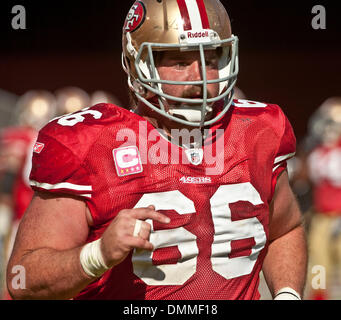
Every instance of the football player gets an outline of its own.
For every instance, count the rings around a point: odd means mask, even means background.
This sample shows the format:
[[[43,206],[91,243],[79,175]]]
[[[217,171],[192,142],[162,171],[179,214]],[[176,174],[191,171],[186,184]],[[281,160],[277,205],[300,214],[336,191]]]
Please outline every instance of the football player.
[[[55,114],[55,97],[50,92],[43,90],[30,90],[24,94],[17,100],[13,114],[12,126],[5,128],[1,131],[1,157],[3,164],[5,173],[12,175],[12,184],[9,188],[13,196],[14,221],[20,220],[33,195],[33,192],[29,185],[29,175],[31,168],[32,149],[39,131]]]
[[[31,168],[32,149],[38,134],[39,129],[55,116],[55,98],[53,94],[45,90],[29,90],[17,99],[12,116],[11,125],[1,130],[0,137],[0,157],[4,172],[1,178],[1,206],[6,207],[12,213],[10,225],[9,238],[6,244],[5,261],[7,262],[12,248],[19,223],[33,196],[33,191],[29,184],[29,176]]]
[[[341,97],[333,97],[327,99],[315,112],[312,116],[309,122],[309,131],[311,139],[315,142],[315,146],[307,158],[309,178],[313,186],[313,204],[311,221],[308,238],[310,251],[309,282],[310,286],[307,288],[310,293],[309,298],[316,300],[325,300],[333,297],[333,290],[332,286],[334,273],[340,277],[337,266],[339,266],[341,261]]]
[[[10,171],[17,173],[15,182],[13,187],[15,220],[20,220],[32,197],[33,193],[29,185],[29,176],[31,168],[31,164],[32,150],[39,131],[50,120],[56,115],[56,101],[54,95],[48,91],[44,90],[30,90],[23,94],[17,101],[13,115],[15,119],[14,121],[15,125],[7,128],[2,131],[2,148],[7,156],[7,164]]]
[[[34,154],[30,182],[36,194],[21,224],[9,266],[7,282],[14,298],[99,299],[258,299],[259,271],[263,270],[274,299],[301,299],[305,276],[306,258],[304,231],[301,224],[301,214],[288,183],[285,161],[295,154],[295,137],[290,123],[277,105],[232,99],[238,71],[238,38],[231,33],[230,19],[219,0],[170,0],[164,1],[140,0],[132,5],[123,28],[123,63],[135,104],[130,111],[110,104],[101,104],[55,120],[39,132],[38,142],[42,147]],[[26,274],[25,290],[11,287],[13,275],[10,271],[14,265],[24,266]]]

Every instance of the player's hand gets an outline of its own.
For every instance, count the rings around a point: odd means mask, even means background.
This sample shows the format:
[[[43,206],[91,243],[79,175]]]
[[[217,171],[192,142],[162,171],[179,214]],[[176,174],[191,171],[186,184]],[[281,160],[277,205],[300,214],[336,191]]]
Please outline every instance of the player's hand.
[[[147,208],[125,209],[120,211],[103,234],[101,240],[101,249],[104,260],[107,266],[113,267],[123,261],[127,256],[131,250],[135,248],[153,251],[153,245],[149,240],[151,229],[151,225],[144,220],[150,219],[162,223],[169,223],[170,219],[166,216],[156,211],[154,206],[148,206]]]

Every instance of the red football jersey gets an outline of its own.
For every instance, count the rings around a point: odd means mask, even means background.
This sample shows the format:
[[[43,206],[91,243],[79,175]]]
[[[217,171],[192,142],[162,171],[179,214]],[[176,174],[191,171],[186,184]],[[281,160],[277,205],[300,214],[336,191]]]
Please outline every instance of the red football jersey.
[[[318,212],[330,215],[341,215],[341,139],[338,143],[332,146],[320,146],[314,149],[308,158],[309,175],[314,185],[314,194],[313,201],[314,207]]]
[[[189,150],[167,140],[145,119],[129,111],[110,104],[100,104],[88,109],[55,120],[40,131],[38,142],[45,145],[40,153],[34,153],[30,179],[33,189],[55,193],[68,193],[82,197],[90,209],[94,222],[88,237],[88,242],[98,239],[120,210],[155,205],[155,209],[171,217],[171,222],[165,226],[148,220],[152,227],[150,239],[154,246],[154,251],[135,250],[120,264],[109,270],[78,294],[77,299],[259,299],[258,284],[263,261],[267,251],[269,207],[278,175],[286,168],[286,160],[295,154],[295,137],[291,126],[279,106],[242,100],[235,100],[229,111],[210,131],[202,148]]]
[[[10,127],[2,130],[1,135],[1,140],[2,148],[7,150],[3,152],[8,154],[8,157],[15,158],[18,168],[12,192],[13,202],[14,220],[20,220],[28,206],[33,196],[33,192],[29,184],[29,176],[31,169],[32,150],[35,139],[36,141],[38,131],[30,127]]]

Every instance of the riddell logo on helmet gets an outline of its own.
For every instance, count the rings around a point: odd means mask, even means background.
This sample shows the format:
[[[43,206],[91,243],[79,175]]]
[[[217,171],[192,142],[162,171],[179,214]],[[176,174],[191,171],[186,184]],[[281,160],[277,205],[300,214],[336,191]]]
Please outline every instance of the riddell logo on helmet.
[[[195,33],[188,31],[187,33],[187,37],[190,38],[204,38],[209,37],[209,35],[208,31],[200,32],[195,32]]]

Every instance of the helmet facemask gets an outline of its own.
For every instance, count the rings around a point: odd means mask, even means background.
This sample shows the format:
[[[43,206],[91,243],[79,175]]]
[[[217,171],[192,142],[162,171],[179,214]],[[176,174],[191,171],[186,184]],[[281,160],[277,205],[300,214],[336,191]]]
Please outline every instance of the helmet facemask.
[[[126,32],[124,46],[129,55],[133,59],[128,59],[127,54],[122,57],[123,66],[128,75],[128,83],[138,100],[156,112],[172,120],[187,126],[200,127],[208,126],[219,120],[228,110],[232,102],[233,92],[233,88],[236,83],[238,71],[238,38],[232,35],[226,39],[221,39],[218,33],[213,30],[200,30],[195,33],[201,37],[195,38],[191,32],[183,31],[180,27],[177,31],[178,41],[175,43],[154,42],[144,41],[136,48],[136,41],[134,41],[134,33]],[[176,81],[161,79],[158,73],[155,61],[155,53],[162,51],[173,51],[178,49],[180,52],[193,51],[199,51],[202,80],[192,81]],[[202,98],[186,98],[174,96],[165,93],[162,88],[163,84],[170,85],[190,85],[201,86],[202,90]],[[207,77],[205,53],[206,50],[215,50],[221,47],[221,53],[218,64],[218,78],[208,80]],[[213,105],[220,100],[224,100],[224,105],[220,113],[209,120],[207,115],[211,116]],[[208,97],[208,93],[207,86],[214,83],[219,83],[219,95],[212,97]],[[181,22],[177,24],[181,27]]]

